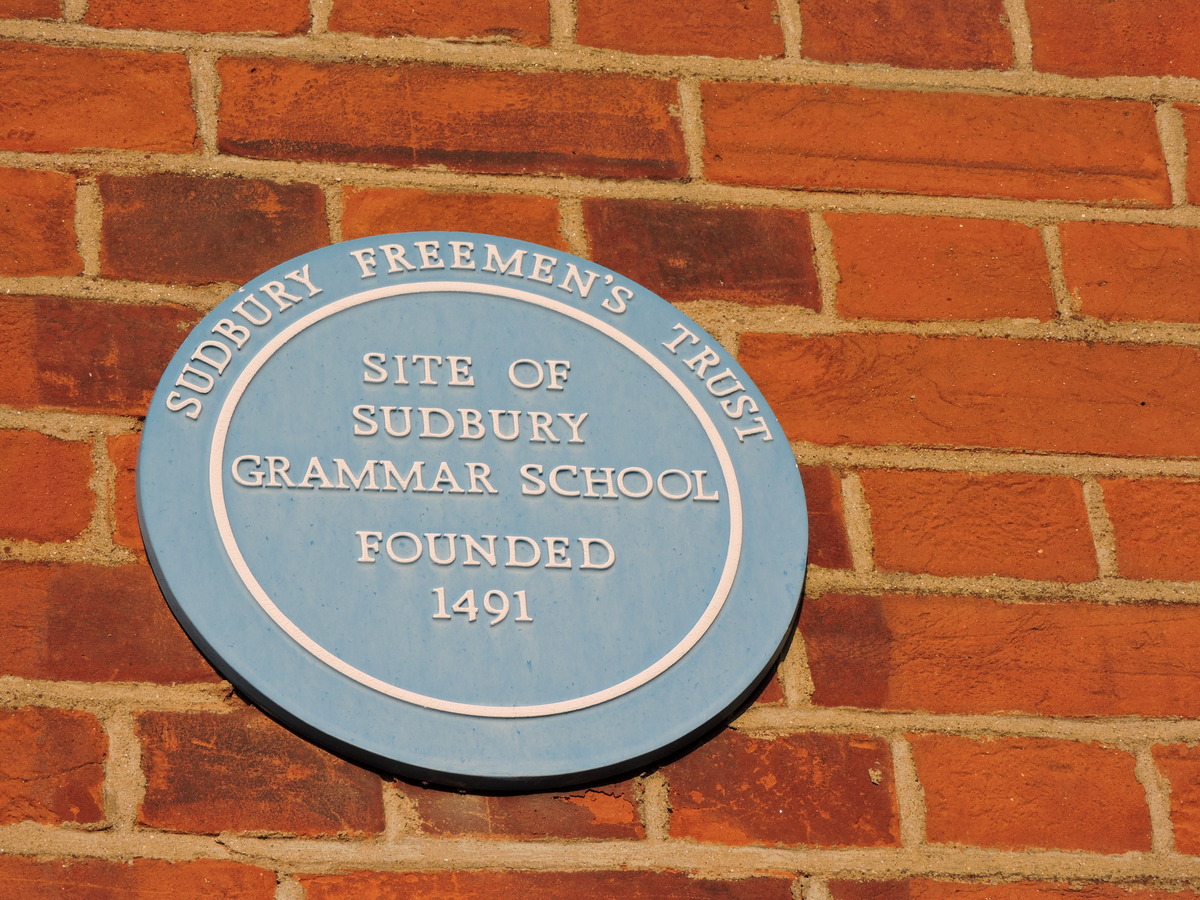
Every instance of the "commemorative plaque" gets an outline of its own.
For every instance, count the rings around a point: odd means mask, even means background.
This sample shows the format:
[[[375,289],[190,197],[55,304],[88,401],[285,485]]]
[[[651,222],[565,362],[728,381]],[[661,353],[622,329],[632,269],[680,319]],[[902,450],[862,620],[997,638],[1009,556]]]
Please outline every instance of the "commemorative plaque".
[[[366,764],[440,784],[514,789],[548,787],[621,773],[685,743],[737,707],[768,671],[793,626],[804,573],[807,523],[802,489],[790,447],[761,394],[727,351],[680,311],[615,271],[557,250],[487,235],[438,232],[377,236],[330,246],[287,262],[244,285],[201,321],[171,361],[147,414],[138,472],[138,510],[150,562],[177,618],[213,664],[248,698],[307,738]]]

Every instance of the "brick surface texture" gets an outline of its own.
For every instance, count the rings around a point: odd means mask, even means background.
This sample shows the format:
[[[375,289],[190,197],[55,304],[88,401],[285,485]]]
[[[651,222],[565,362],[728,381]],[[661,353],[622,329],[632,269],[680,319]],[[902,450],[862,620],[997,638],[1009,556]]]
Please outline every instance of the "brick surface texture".
[[[1008,849],[1044,848],[1116,853],[1149,849],[1150,825],[1144,790],[1135,777],[1133,757],[1124,751],[1100,745],[1037,738],[981,740],[947,735],[918,735],[911,740],[914,760],[926,797],[928,838],[937,843],[949,842]],[[1104,779],[1104,794],[1088,796],[1080,790],[1095,779]]]
[[[435,192],[417,190],[369,189],[346,189],[344,201],[343,235],[346,239],[399,232],[433,230],[477,232],[517,238],[565,250],[557,201],[547,197],[495,194]]]
[[[28,707],[0,712],[0,746],[3,762],[0,766],[0,822],[11,823],[26,821],[54,824],[69,822],[97,822],[103,818],[102,798],[103,772],[107,743],[95,717],[83,712]]]
[[[166,896],[179,900],[200,900],[204,898],[220,897],[224,900],[271,900],[275,895],[275,874],[260,868],[226,861],[202,860],[173,862],[150,859],[138,859],[131,861],[109,861],[94,859],[8,857],[0,857],[0,889],[23,900],[58,900],[64,896],[101,900],[152,900]]]
[[[1038,70],[1080,76],[1126,75],[1200,75],[1200,48],[1188,38],[1200,24],[1200,11],[1193,6],[1176,4],[1166,0],[1087,0],[1066,4],[1052,0],[1029,0],[1027,7],[1033,39],[1033,63]]]
[[[37,19],[41,18],[50,19],[60,17],[62,0],[3,0],[0,4],[0,18],[25,19]]]
[[[783,55],[784,39],[773,4],[764,0],[743,0],[734,4],[710,0],[680,5],[664,0],[579,0],[577,38],[581,44],[643,54],[702,55],[747,58],[775,57]]]
[[[176,54],[100,49],[67,48],[4,41],[0,46],[0,95],[4,96],[5,117],[0,127],[0,149],[37,152],[76,151],[98,148],[180,153],[196,148],[196,124],[191,101],[190,77],[185,57]]]
[[[210,0],[203,4],[181,4],[152,0],[89,0],[84,18],[86,24],[109,28],[215,33],[222,32],[291,35],[306,29],[310,21],[309,6],[302,0],[281,0],[250,2],[243,0]]]
[[[594,259],[609,266],[625,264],[627,274],[671,301],[718,299],[757,305],[791,304],[816,309],[821,302],[812,255],[812,241],[806,215],[789,211],[721,207],[701,208],[690,205],[621,201],[593,201],[585,205],[584,212]],[[688,248],[705,251],[696,256]]]
[[[724,844],[799,844],[825,846],[877,846],[897,844],[897,815],[889,751],[886,742],[861,736],[816,734],[763,741],[727,732],[667,769],[673,815],[673,835]]]
[[[1032,476],[976,475],[965,473],[866,471],[860,476],[871,512],[876,564],[881,570],[953,575],[1003,575],[1047,581],[1087,581],[1097,576],[1094,547],[1086,516],[1081,485],[1070,479]]]
[[[1066,287],[1077,298],[1083,315],[1106,321],[1143,321],[1147,319],[1171,322],[1200,322],[1200,304],[1195,303],[1194,286],[1200,274],[1200,230],[1157,225],[1085,222],[1069,222],[1060,228]]]
[[[67,442],[31,431],[0,431],[0,455],[7,463],[0,471],[0,535],[10,538],[40,541],[65,541],[79,536],[91,519],[94,496],[88,485],[92,473],[91,450],[87,443],[76,441]]]
[[[332,30],[379,36],[412,36],[425,38],[495,40],[538,46],[548,44],[550,35],[550,12],[547,0],[514,3],[503,0],[478,0],[450,5],[424,0],[384,0],[378,3],[367,0],[335,0],[329,24]]]
[[[82,261],[77,250],[74,223],[76,181],[71,176],[55,172],[13,169],[0,169],[0,275],[69,275],[82,273]]]
[[[145,281],[198,284],[219,281],[245,281],[279,261],[327,244],[328,232],[324,220],[324,200],[318,187],[308,184],[281,185],[249,179],[198,178],[187,176],[162,175],[148,178],[105,177],[99,182],[105,212],[101,248],[101,270],[108,277]]]
[[[0,898],[288,900],[617,897],[677,900],[1198,900],[1200,852],[1200,13],[1182,0],[270,0],[0,0]],[[296,255],[346,238],[424,230],[503,234],[607,264],[677,305],[745,367],[772,405],[805,482],[810,528],[801,610],[780,660],[742,707],[663,757],[585,785],[510,792],[455,790],[375,772],[318,748],[248,704],[189,640],[156,584],[138,526],[136,477],[143,420],[161,374],[188,330],[237,285]],[[799,545],[777,563],[799,566]]]
[[[367,900],[385,900],[407,896],[441,900],[492,900],[496,898],[520,896],[533,900],[551,900],[563,897],[627,897],[633,900],[787,900],[791,897],[788,880],[777,877],[755,877],[733,881],[689,877],[680,873],[626,871],[618,873],[560,872],[530,873],[485,871],[453,873],[383,873],[361,872],[340,875],[302,876],[309,900],[330,900],[350,896]]]
[[[168,830],[207,833],[227,831],[280,831],[297,835],[346,834],[362,837],[383,830],[380,778],[354,767],[298,738],[251,708],[233,713],[147,713],[139,717],[137,726],[148,785],[138,818],[143,824]]]
[[[1013,59],[1012,39],[1003,21],[1003,0],[963,3],[952,0],[867,0],[849,17],[843,0],[801,0],[804,56],[823,61],[851,63],[879,63],[902,67],[972,69],[1009,67]]]
[[[966,714],[1017,712],[1065,716],[1104,716],[1191,717],[1200,715],[1200,671],[1177,664],[1178,657],[1200,637],[1200,613],[1191,607],[1159,604],[1126,605],[1010,603],[986,598],[848,595],[829,593],[807,604],[800,622],[815,686],[813,701],[818,705],[917,710]]]
[[[638,812],[636,787],[632,784],[624,783],[577,791],[523,795],[477,795],[410,786],[403,788],[415,806],[424,831],[434,835],[495,837],[516,836],[531,838],[645,838],[645,829]]]
[[[837,311],[844,317],[918,321],[932,320],[1016,318],[1049,319],[1055,314],[1055,303],[1041,237],[1035,229],[1013,222],[953,218],[831,214],[826,218],[832,233],[840,280],[837,295]]]

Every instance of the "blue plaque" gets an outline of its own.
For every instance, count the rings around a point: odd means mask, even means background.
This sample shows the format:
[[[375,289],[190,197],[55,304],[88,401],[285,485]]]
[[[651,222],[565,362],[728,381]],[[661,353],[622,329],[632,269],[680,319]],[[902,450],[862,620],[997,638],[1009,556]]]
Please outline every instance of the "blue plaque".
[[[479,234],[438,232],[375,236],[323,248],[273,268],[228,297],[193,330],[164,374],[147,416],[138,471],[138,507],[149,559],[174,613],[211,662],[250,699],[301,734],[364,764],[454,786],[537,789],[625,772],[695,737],[738,706],[768,671],[793,627],[804,574],[807,522],[802,488],[790,446],[760,393],[726,350],[675,307],[615,271],[555,249]]]

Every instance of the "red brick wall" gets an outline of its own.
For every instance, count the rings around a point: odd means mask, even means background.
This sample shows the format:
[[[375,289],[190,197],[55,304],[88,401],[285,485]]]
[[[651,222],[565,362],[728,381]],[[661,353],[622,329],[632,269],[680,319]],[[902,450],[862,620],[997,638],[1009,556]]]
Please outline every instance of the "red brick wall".
[[[270,900],[471,897],[803,898],[807,900],[1195,900],[1200,860],[1200,214],[1200,14],[1182,0],[256,0],[0,0],[0,896]],[[240,281],[281,260],[343,237],[424,227],[496,231],[614,262],[685,309],[738,354],[778,410],[807,482],[814,535],[802,619],[784,662],[755,703],[719,735],[654,770],[593,789],[515,797],[445,793],[364,772],[297,739],[231,695],[170,618],[140,548],[131,488],[141,417],[163,365],[190,325]]]

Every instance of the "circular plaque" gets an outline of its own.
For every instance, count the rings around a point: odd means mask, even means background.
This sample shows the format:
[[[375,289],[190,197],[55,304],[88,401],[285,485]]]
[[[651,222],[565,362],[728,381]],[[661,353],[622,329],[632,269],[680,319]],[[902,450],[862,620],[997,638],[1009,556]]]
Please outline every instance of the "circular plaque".
[[[672,305],[614,271],[557,250],[488,235],[437,232],[376,236],[320,249],[272,269],[228,297],[196,327],[170,363],[147,415],[138,470],[138,508],[149,559],[173,611],[209,660],[250,699],[304,736],[368,765],[460,787],[543,787],[593,779],[631,768],[686,742],[735,708],[770,669],[793,625],[803,578],[807,528],[803,492],[791,448],[761,394],[724,348]]]

